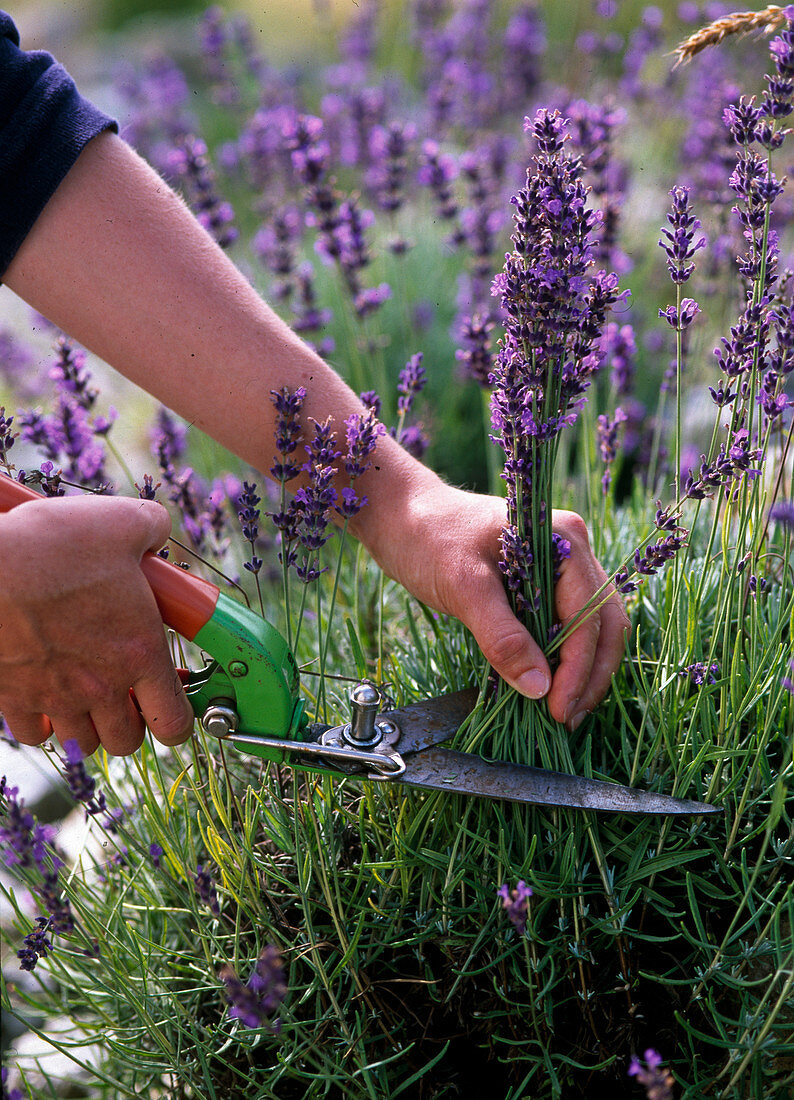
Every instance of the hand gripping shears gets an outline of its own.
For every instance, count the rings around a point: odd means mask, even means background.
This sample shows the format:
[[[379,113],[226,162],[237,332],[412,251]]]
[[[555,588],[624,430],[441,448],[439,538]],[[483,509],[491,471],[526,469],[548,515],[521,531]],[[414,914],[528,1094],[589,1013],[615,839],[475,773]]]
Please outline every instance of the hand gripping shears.
[[[719,812],[716,806],[598,780],[500,761],[440,747],[456,733],[474,705],[478,693],[472,688],[381,713],[379,689],[367,680],[357,684],[350,693],[350,720],[334,727],[308,721],[295,658],[283,636],[258,614],[220,591],[217,586],[149,553],[141,563],[165,624],[199,647],[209,658],[200,670],[181,673],[188,700],[206,732],[246,754],[319,773],[356,776],[366,779],[529,804],[634,814],[697,815]],[[0,473],[0,512],[41,496],[33,490]]]

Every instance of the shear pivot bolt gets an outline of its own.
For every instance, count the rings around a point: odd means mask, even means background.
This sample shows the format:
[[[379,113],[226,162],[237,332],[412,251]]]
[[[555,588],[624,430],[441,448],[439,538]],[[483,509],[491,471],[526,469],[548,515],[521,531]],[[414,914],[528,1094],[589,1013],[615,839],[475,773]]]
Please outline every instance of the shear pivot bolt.
[[[228,668],[229,674],[233,677],[237,678],[245,676],[248,671],[247,665],[241,661],[234,661],[229,664]]]
[[[202,720],[202,724],[206,732],[212,736],[222,739],[237,729],[238,723],[238,716],[232,708],[221,705],[214,705],[207,708]]]
[[[371,746],[378,743],[382,736],[376,725],[376,719],[380,703],[380,693],[375,685],[365,682],[357,684],[351,691],[350,698],[352,713],[350,726],[345,728],[345,738],[349,743],[365,746]]]

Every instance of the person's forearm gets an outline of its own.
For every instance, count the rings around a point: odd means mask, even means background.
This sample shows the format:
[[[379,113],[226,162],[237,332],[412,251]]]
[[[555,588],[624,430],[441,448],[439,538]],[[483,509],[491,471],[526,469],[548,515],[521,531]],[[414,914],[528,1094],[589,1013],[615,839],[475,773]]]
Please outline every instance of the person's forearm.
[[[8,286],[74,338],[175,411],[264,473],[273,463],[275,418],[270,396],[271,389],[305,387],[304,419],[331,417],[342,441],[344,417],[364,410],[353,392],[265,303],[159,176],[116,136],[107,132],[90,142],[48,204],[5,275]],[[376,553],[385,515],[411,496],[413,487],[436,477],[388,437],[380,438],[373,467],[358,486],[371,503],[354,521],[354,532]]]

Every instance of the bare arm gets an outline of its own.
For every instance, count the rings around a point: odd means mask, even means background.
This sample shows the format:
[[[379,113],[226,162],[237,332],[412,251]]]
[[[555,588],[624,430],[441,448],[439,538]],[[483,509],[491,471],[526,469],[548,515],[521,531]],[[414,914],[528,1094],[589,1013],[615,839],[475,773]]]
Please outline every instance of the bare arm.
[[[364,409],[346,384],[273,313],[160,177],[119,138],[107,132],[90,142],[39,218],[7,272],[6,285],[99,356],[259,470],[267,470],[272,463],[275,420],[269,394],[273,388],[306,386],[305,417],[331,416],[339,430],[346,416]],[[431,607],[458,616],[472,630],[486,657],[506,680],[533,698],[547,694],[552,681],[540,648],[511,614],[496,564],[504,504],[495,498],[481,497],[448,486],[389,437],[380,438],[375,464],[359,485],[371,502],[353,521],[353,530],[385,570]],[[554,716],[570,722],[602,698],[622,654],[626,618],[616,596],[566,642],[548,701]],[[590,552],[585,527],[577,516],[561,512],[554,526],[573,542],[573,552],[558,588],[558,607],[564,618],[574,613],[600,585],[605,576]],[[24,741],[42,740],[40,715],[22,722],[16,695],[10,702]],[[186,703],[177,696],[163,721],[170,730],[187,721]],[[95,747],[110,719],[105,718],[94,740],[84,734],[86,752]],[[0,556],[14,552],[0,524]],[[0,686],[0,708],[9,712],[7,692]],[[96,501],[96,538],[103,530]],[[143,534],[135,527],[135,546]]]

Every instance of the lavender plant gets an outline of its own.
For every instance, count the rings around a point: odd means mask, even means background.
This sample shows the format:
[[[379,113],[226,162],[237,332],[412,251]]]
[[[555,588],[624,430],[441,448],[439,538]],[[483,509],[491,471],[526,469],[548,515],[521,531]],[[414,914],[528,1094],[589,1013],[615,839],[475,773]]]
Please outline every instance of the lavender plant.
[[[479,683],[483,697],[457,742],[466,749],[719,803],[718,821],[637,820],[522,807],[295,772],[226,750],[200,732],[186,748],[83,761],[73,746],[44,753],[76,807],[65,828],[39,819],[9,776],[0,799],[0,843],[13,883],[6,888],[3,1005],[72,1057],[90,1096],[427,1097],[483,1090],[512,1100],[585,1095],[778,1098],[792,1086],[792,740],[794,736],[791,391],[794,345],[786,124],[791,109],[793,11],[776,12],[769,46],[731,38],[669,75],[664,57],[682,31],[670,10],[580,4],[577,42],[566,6],[465,3],[412,3],[403,29],[388,8],[366,3],[345,36],[326,35],[300,77],[261,54],[245,24],[213,8],[201,26],[206,83],[188,91],[200,66],[165,57],[125,72],[130,136],[173,179],[286,317],[349,373],[370,412],[333,436],[325,424],[298,426],[304,392],[272,394],[279,422],[269,483],[197,438],[166,411],[144,406],[156,430],[123,454],[111,419],[95,364],[68,342],[40,370],[16,340],[0,340],[0,463],[50,493],[76,492],[71,484],[160,498],[181,526],[170,558],[210,572],[289,635],[314,717],[345,719],[347,678],[369,676],[396,704]],[[356,483],[380,431],[389,430],[460,483],[503,486],[507,511],[502,563],[510,599],[553,659],[561,640],[552,587],[566,547],[552,536],[551,508],[569,505],[587,513],[598,554],[625,595],[634,630],[611,696],[572,735],[493,679],[463,628],[411,603],[341,536],[362,501]],[[12,1054],[7,1089],[50,1095],[35,1067]],[[66,1040],[41,1020],[66,1013],[72,1033]],[[483,400],[498,446],[483,445]],[[701,7],[681,5],[686,30],[697,24]],[[688,164],[670,175],[680,146]]]

